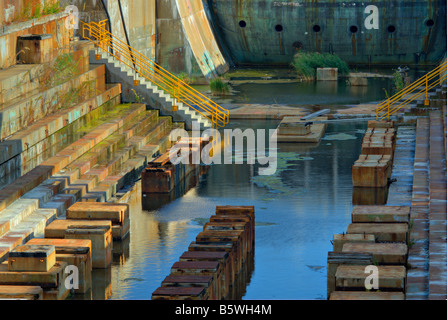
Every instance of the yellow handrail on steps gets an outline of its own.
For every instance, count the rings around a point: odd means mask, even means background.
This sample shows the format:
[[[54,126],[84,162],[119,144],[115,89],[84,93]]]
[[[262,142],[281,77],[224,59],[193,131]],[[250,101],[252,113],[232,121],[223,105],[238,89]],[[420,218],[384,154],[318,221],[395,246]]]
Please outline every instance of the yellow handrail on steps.
[[[424,96],[425,104],[427,105],[429,99],[428,95],[430,90],[440,85],[447,77],[447,60],[436,68],[427,74],[383,102],[377,105],[376,112],[376,116],[377,120],[389,119],[391,115],[395,113],[413,101],[422,96]]]
[[[130,68],[135,72],[135,80],[137,80],[137,76],[140,75],[165,92],[170,94],[174,101],[173,108],[175,105],[175,101],[179,101],[209,120],[213,125],[213,127],[224,127],[229,122],[229,111],[217,104],[207,97],[191,87],[183,81],[154,62],[106,30],[106,19],[97,23],[93,22],[87,23],[83,22],[83,38],[95,43],[98,55],[100,49],[110,55]]]

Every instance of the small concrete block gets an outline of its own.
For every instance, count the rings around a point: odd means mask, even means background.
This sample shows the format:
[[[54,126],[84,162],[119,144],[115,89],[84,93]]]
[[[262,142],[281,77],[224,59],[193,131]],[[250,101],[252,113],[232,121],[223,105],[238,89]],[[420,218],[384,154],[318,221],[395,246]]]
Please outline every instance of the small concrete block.
[[[317,68],[317,80],[322,81],[337,81],[338,79],[338,69],[336,68]]]
[[[23,245],[17,247],[9,253],[8,264],[8,270],[17,272],[21,271],[25,271],[48,272],[54,265],[56,261],[56,256],[55,247],[51,245]]]

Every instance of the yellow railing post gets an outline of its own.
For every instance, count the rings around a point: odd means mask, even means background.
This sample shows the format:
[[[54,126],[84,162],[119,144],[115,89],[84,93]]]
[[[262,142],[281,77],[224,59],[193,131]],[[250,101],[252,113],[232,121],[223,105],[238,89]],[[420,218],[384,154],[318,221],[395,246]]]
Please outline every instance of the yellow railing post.
[[[87,24],[83,22],[83,32],[84,38],[89,40],[96,44],[97,59],[100,59],[99,49],[100,49],[112,56],[135,72],[134,84],[137,85],[138,75],[142,76],[158,88],[173,95],[173,100],[175,107],[178,102],[182,102],[187,107],[191,108],[204,117],[208,119],[217,127],[223,127],[229,122],[229,111],[223,108],[204,95],[182,81],[177,77],[166,70],[133,48],[123,41],[115,37],[111,33],[106,30],[107,19],[98,23],[92,22]],[[88,29],[89,35],[85,36]]]

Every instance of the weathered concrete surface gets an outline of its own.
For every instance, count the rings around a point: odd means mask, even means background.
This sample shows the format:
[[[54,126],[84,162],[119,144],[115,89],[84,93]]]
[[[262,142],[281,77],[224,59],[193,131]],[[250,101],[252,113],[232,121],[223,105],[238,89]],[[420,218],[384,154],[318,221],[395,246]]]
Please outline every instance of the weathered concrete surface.
[[[334,233],[332,243],[333,241],[333,252],[342,252],[344,244],[349,243],[360,243],[364,244],[371,243],[375,243],[375,236],[371,234],[335,234]]]
[[[327,127],[327,123],[315,123],[306,125],[307,121],[302,120],[298,117],[289,117],[285,116],[278,127],[277,141],[287,143],[287,142],[294,143],[292,142],[301,143],[319,143],[324,135]],[[315,121],[324,121],[328,119],[327,117],[318,117],[312,120]]]
[[[386,223],[351,223],[347,229],[347,233],[361,234],[363,233],[370,234],[374,234],[376,238],[376,241],[380,241],[382,242],[386,241],[397,242],[402,242],[407,243],[408,239],[409,232],[408,223],[392,223],[394,224]]]
[[[374,261],[382,265],[405,265],[407,260],[408,248],[406,244],[398,243],[345,243],[343,247],[342,251],[346,253],[369,253],[373,254]]]
[[[337,81],[338,79],[338,69],[336,68],[317,68],[316,77],[317,80],[322,81]]]
[[[56,55],[61,50],[68,47],[70,37],[72,33],[69,29],[65,28],[66,13],[62,12],[57,14],[42,17],[24,22],[17,23],[2,27],[0,30],[0,68],[7,68],[17,63],[17,37],[29,34],[52,34],[51,55]],[[6,11],[2,10],[0,12],[0,17]]]

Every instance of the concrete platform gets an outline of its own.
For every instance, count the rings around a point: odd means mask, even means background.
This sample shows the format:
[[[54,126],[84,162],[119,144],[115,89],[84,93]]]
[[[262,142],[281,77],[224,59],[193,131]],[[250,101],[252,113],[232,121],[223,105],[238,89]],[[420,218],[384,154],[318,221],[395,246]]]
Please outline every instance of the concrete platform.
[[[408,248],[406,244],[400,243],[347,243],[343,245],[342,252],[349,253],[369,253],[373,254],[373,258],[375,262],[381,265],[406,265],[407,261],[408,252]]]
[[[394,224],[386,223],[351,223],[347,229],[347,233],[360,234],[364,233],[367,234],[373,234],[378,242],[399,242],[408,243],[409,237],[409,231],[408,224],[404,223],[392,223]]]
[[[303,134],[302,130],[298,128],[297,124],[301,123],[305,123],[308,121],[303,121],[298,117],[284,117],[281,123],[278,128],[277,141],[279,143],[283,142],[286,143],[316,143],[320,142],[325,133],[326,127],[327,129],[327,124],[323,123],[315,123],[311,124],[309,130],[308,128],[309,133]],[[312,120],[314,121],[320,121],[327,120],[327,117],[319,117]],[[296,126],[296,130],[292,129]],[[294,130],[297,134],[293,134]]]
[[[350,289],[365,290],[365,282],[366,278],[369,274],[365,272],[365,266],[356,266],[344,265],[338,267],[335,276],[336,280],[335,281],[337,289],[348,290]],[[397,291],[404,292],[406,283],[406,268],[403,266],[377,266],[379,274],[379,290],[384,291]]]
[[[382,301],[395,300],[405,300],[405,294],[400,292],[370,292],[352,291],[354,292],[346,291],[334,291],[331,295],[329,300],[378,300]]]
[[[373,222],[386,223],[410,223],[410,206],[354,206],[352,213],[352,223],[369,223]]]

